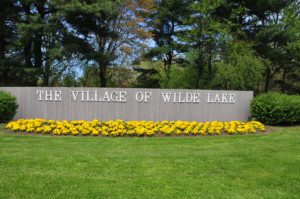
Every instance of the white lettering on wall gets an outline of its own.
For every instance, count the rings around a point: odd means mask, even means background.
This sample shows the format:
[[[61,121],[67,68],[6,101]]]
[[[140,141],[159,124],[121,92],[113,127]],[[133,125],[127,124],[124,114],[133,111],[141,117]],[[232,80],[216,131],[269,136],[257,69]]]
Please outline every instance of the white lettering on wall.
[[[181,103],[185,103],[186,102],[186,98],[184,99],[183,100],[182,93],[178,93],[178,102]]]
[[[222,97],[222,103],[227,103],[228,102],[227,97],[228,94],[224,94],[223,92]]]
[[[41,101],[62,101],[62,91],[45,91],[39,90],[35,93],[38,95],[38,100]]]
[[[62,92],[60,91],[54,91],[54,101],[62,101],[62,97],[61,96]]]
[[[192,93],[187,93],[186,96],[186,103],[190,103],[194,101],[193,100],[194,98]]]
[[[161,94],[163,98],[164,102],[170,102],[170,100],[171,94],[169,93],[161,93]]]
[[[103,91],[105,92],[97,91],[76,91],[72,90],[74,91],[70,91],[70,98],[72,101],[91,102],[127,102],[127,91]],[[188,93],[165,92],[161,92],[160,96],[164,103],[200,103],[202,99],[200,93],[194,92],[196,93],[192,93],[186,92]],[[219,93],[213,92],[215,93],[206,93],[206,103],[213,103],[232,104],[236,103],[236,95],[231,93]],[[36,93],[38,101],[62,101],[63,95],[62,91],[41,90],[37,90]],[[135,98],[136,102],[142,102],[146,103],[150,102],[152,96],[151,92],[141,91],[143,92],[138,92],[134,93]]]
[[[84,102],[85,101],[85,97],[84,99],[85,95],[85,91],[81,91],[81,101]]]
[[[162,91],[161,95],[163,100],[163,102],[168,103],[200,103],[200,94],[198,93],[163,93]]]
[[[145,97],[145,98],[144,102],[148,102],[150,97],[152,94],[153,93],[147,92],[144,93]]]
[[[235,94],[219,93],[214,94],[208,93],[207,94],[207,101],[205,102],[210,103],[223,103],[227,104],[229,103],[233,103],[237,102],[235,100]]]
[[[105,92],[93,91],[70,91],[71,95],[73,101],[76,101],[80,99],[80,101],[85,102],[126,102],[126,91],[119,91],[121,92],[114,91],[110,92],[106,91]]]
[[[89,102],[90,102],[94,101],[94,97],[91,96],[91,92],[90,91],[86,91],[86,99],[87,97],[86,101]]]
[[[199,103],[200,101],[200,94],[198,93],[193,93],[193,102],[195,103]]]
[[[126,95],[127,95],[126,91],[122,91],[120,92],[119,93],[119,102],[126,102]]]
[[[79,91],[69,91],[72,93],[73,101],[76,101],[79,93]]]
[[[151,95],[153,94],[150,92],[137,92],[135,96],[136,101],[139,102],[144,102],[148,103]]]
[[[40,101],[44,100],[42,98],[42,96],[44,92],[43,91],[39,91],[38,89],[37,93],[39,102]]]
[[[52,95],[53,91],[45,91],[45,101],[52,101]]]
[[[229,103],[235,103],[235,94],[230,94],[230,98]]]

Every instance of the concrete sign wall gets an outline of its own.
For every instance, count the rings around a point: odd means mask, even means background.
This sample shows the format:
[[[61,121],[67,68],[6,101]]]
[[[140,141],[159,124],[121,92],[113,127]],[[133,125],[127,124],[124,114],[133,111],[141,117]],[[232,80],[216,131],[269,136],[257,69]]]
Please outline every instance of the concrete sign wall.
[[[253,91],[234,91],[212,90],[153,89],[106,88],[77,88],[55,87],[0,87],[0,90],[8,91],[13,95],[17,97],[19,108],[15,119],[26,118],[39,118],[61,120],[90,120],[94,119],[105,120],[114,120],[118,119],[127,120],[151,120],[155,121],[168,120],[201,121],[214,121],[212,120],[225,121],[235,120],[246,121],[249,119],[249,106],[253,96]]]

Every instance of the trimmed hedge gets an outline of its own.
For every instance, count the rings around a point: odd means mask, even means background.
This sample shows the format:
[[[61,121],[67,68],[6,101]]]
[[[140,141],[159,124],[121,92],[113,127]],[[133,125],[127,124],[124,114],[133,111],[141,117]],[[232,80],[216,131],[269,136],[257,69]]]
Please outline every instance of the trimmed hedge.
[[[269,93],[256,96],[251,103],[250,108],[252,119],[256,120],[268,125],[286,125],[295,124],[300,122],[300,95],[290,95],[278,93]]]
[[[10,94],[6,92],[2,91],[0,91],[0,123],[3,122],[7,122],[13,119],[17,111],[18,106],[16,98]]]

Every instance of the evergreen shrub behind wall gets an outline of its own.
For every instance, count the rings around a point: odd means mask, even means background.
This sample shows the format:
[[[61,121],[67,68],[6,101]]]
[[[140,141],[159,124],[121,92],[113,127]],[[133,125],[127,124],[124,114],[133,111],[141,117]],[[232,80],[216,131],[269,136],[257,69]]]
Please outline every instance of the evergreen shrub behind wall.
[[[288,125],[293,124],[300,123],[300,95],[290,95],[278,93],[269,93],[256,96],[251,103],[250,108],[252,119],[256,120],[268,125]]]
[[[0,91],[0,123],[5,122],[7,122],[13,119],[17,111],[18,106],[16,98],[10,94],[6,92],[2,91]]]

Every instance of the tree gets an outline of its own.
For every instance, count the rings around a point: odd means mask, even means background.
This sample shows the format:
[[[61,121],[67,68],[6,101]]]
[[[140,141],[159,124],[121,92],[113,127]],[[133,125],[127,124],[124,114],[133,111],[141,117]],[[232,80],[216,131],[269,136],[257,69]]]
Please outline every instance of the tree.
[[[136,73],[138,74],[136,80],[136,82],[134,86],[140,88],[160,88],[161,80],[161,69],[163,68],[159,67],[164,64],[157,61],[137,61],[133,64],[135,64],[133,68]]]
[[[260,0],[248,1],[230,0],[225,4],[220,5],[216,10],[216,16],[223,20],[229,20],[231,24],[237,24],[232,27],[231,32],[239,40],[255,42],[253,48],[260,57],[267,61],[265,65],[264,76],[265,81],[263,90],[267,92],[276,86],[275,83],[279,82],[282,91],[286,90],[286,82],[288,71],[295,71],[295,67],[300,64],[295,64],[295,54],[298,50],[295,47],[298,40],[294,30],[299,29],[299,25],[297,25],[297,21],[299,21],[299,1],[295,0]],[[280,77],[276,82],[279,75]]]
[[[24,66],[21,62],[19,57],[21,53],[16,44],[18,41],[18,35],[17,31],[16,22],[19,18],[18,13],[18,9],[14,1],[10,0],[0,1],[0,60],[0,85],[16,85],[21,82],[23,82],[22,75],[24,70]]]
[[[264,58],[270,60],[271,63],[266,67],[265,74],[265,86],[264,91],[267,92],[272,88],[272,84],[276,75],[282,70],[284,74],[286,74],[288,68],[291,64],[292,58],[286,48],[291,41],[292,37],[293,36],[289,34],[291,29],[293,29],[293,25],[288,25],[285,20],[286,18],[284,11],[292,1],[274,1],[270,4],[266,3],[264,9],[264,13],[253,8],[253,12],[256,16],[252,23],[256,31],[254,38],[256,43],[255,48],[259,55]],[[284,89],[285,75],[282,75],[282,92]]]
[[[100,86],[105,87],[107,84],[107,68],[120,60],[122,55],[125,56],[129,55],[133,56],[146,47],[144,41],[150,37],[150,35],[143,27],[143,17],[152,7],[152,1],[144,0],[118,0],[114,1],[108,0],[87,0],[83,1],[75,0],[70,0],[62,6],[62,13],[68,26],[73,38],[69,38],[69,40],[80,45],[74,47],[70,49],[81,54],[83,59],[94,62],[99,69]]]
[[[156,46],[149,51],[145,56],[147,58],[153,58],[164,62],[163,68],[166,75],[168,81],[172,63],[173,64],[177,62],[175,61],[182,58],[179,56],[186,51],[186,45],[180,42],[180,37],[186,33],[187,28],[184,22],[185,18],[189,17],[190,13],[189,5],[192,0],[156,0],[155,3],[156,8],[154,12],[149,16],[148,25],[152,33]]]
[[[59,2],[54,0],[50,1],[46,0],[19,0],[21,20],[18,22],[18,26],[20,37],[20,46],[23,47],[24,57],[24,63],[28,71],[28,75],[32,76],[30,85],[36,86],[39,79],[41,79],[42,86],[50,86],[54,84],[55,79],[59,78],[63,73],[71,64],[69,63],[70,55],[64,49],[64,45],[63,41],[66,36],[66,27],[63,26],[60,16],[58,14]]]
[[[257,93],[259,89],[258,87],[261,83],[263,79],[264,62],[261,58],[255,55],[255,53],[250,44],[243,42],[230,42],[224,54],[225,59],[217,63],[216,64],[216,73],[214,77],[211,82],[212,88],[219,89],[226,89],[249,90],[253,90]]]
[[[120,87],[124,88],[132,86],[134,81],[134,74],[133,69],[128,68],[119,66],[114,66],[107,69],[107,86],[110,87]],[[95,87],[99,86],[98,66],[94,65],[90,66],[85,66],[83,67],[84,69],[82,77],[79,78],[81,85],[81,86],[88,87]]]
[[[192,15],[186,19],[186,23],[188,24],[190,28],[182,39],[189,44],[190,47],[187,56],[189,63],[189,68],[192,68],[195,75],[192,75],[193,79],[193,88],[210,88],[210,82],[213,77],[214,73],[214,63],[220,61],[222,58],[220,53],[226,44],[226,42],[232,40],[232,36],[228,34],[228,30],[229,24],[224,21],[218,20],[214,15],[215,10],[221,5],[223,4],[223,1],[215,0],[205,0],[201,1],[194,1],[190,6],[192,11]]]
[[[300,73],[299,75],[300,69],[300,36],[299,32],[300,28],[300,1],[296,1],[291,4],[286,8],[285,8],[283,12],[281,29],[280,34],[281,40],[279,44],[280,49],[284,62],[281,66],[281,76],[279,82],[281,92],[300,92]]]

